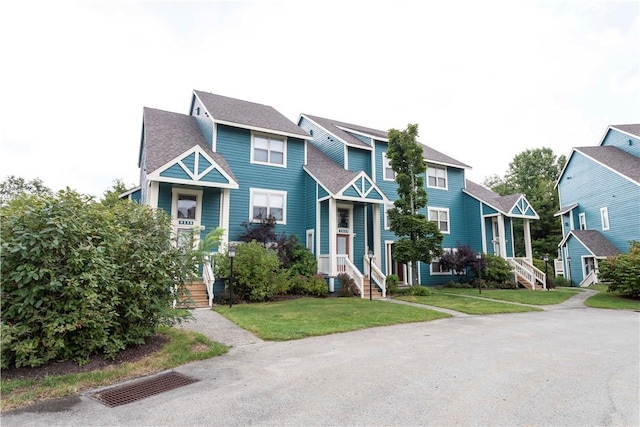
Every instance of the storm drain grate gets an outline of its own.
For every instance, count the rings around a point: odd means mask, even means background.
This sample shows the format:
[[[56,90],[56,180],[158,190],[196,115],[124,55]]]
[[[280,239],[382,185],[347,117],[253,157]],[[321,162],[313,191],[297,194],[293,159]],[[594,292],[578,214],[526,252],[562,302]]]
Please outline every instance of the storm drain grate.
[[[152,378],[140,381],[139,382],[118,387],[94,394],[92,397],[110,407],[114,407],[130,403],[199,381],[199,380],[181,374],[176,372],[169,372],[171,373],[162,374]]]

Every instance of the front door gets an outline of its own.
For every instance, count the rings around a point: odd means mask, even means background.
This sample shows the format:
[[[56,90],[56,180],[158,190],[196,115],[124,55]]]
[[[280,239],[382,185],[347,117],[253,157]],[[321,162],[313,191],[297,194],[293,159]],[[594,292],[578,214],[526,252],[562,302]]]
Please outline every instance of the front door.
[[[197,231],[194,234],[194,230],[200,230],[201,215],[202,195],[202,191],[177,188],[173,190],[172,213],[172,219],[177,246],[181,246],[191,244],[196,245],[199,235]],[[194,237],[196,241],[191,241]]]
[[[338,258],[337,262],[338,266],[338,272],[345,272],[345,258],[349,257],[349,245],[350,235],[346,234],[337,234],[337,252]]]

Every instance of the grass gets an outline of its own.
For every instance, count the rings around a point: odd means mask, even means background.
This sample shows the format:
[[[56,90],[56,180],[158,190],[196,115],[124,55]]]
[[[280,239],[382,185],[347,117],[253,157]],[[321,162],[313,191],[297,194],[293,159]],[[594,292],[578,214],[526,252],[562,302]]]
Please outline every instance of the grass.
[[[504,301],[535,305],[548,305],[561,303],[582,290],[576,288],[557,288],[552,291],[537,290],[533,291],[524,289],[516,290],[492,289],[483,289],[480,296],[477,289],[449,288],[434,289],[434,293],[461,294],[459,295],[477,296]]]
[[[534,307],[505,303],[497,301],[489,301],[485,299],[476,298],[460,295],[451,295],[439,292],[435,292],[431,295],[427,296],[413,296],[409,295],[396,297],[400,300],[445,308],[469,314],[478,315],[496,314],[521,312],[540,311],[541,309]]]
[[[243,328],[252,332],[264,340],[283,341],[357,330],[365,328],[405,323],[430,321],[451,316],[447,314],[431,310],[380,301],[373,301],[357,298],[301,298],[292,300],[254,304],[242,304],[229,307],[217,307],[215,310]]]
[[[591,289],[598,290],[599,293],[589,298],[584,302],[587,307],[622,310],[640,310],[640,300],[623,296],[618,292],[607,292],[608,287],[605,285],[593,285],[588,288]]]
[[[210,340],[201,334],[176,328],[160,327],[159,332],[168,336],[170,341],[163,349],[140,360],[133,362],[114,365],[100,370],[56,376],[48,376],[40,379],[18,380],[2,380],[0,387],[1,398],[0,407],[3,411],[27,406],[38,401],[77,394],[90,389],[106,386],[125,380],[143,376],[169,369],[193,361],[206,359],[224,354],[228,351],[228,347]]]

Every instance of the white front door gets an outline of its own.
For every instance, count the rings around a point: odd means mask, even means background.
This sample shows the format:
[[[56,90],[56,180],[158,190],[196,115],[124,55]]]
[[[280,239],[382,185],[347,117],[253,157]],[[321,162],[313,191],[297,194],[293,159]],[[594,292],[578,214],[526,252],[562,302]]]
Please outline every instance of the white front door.
[[[172,194],[172,222],[176,239],[176,244],[180,247],[186,244],[196,244],[199,236],[197,231],[201,230],[202,192],[203,191],[179,188],[174,188]],[[190,241],[193,236],[195,241]]]

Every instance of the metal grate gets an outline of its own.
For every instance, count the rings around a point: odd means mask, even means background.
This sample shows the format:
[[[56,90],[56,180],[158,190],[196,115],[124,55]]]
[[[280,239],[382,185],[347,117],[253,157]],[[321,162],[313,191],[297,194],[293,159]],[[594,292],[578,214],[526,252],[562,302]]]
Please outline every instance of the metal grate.
[[[169,372],[158,376],[131,384],[121,386],[98,393],[94,394],[92,397],[110,407],[114,407],[130,403],[155,395],[190,384],[199,381],[199,380],[181,374],[176,372]]]

